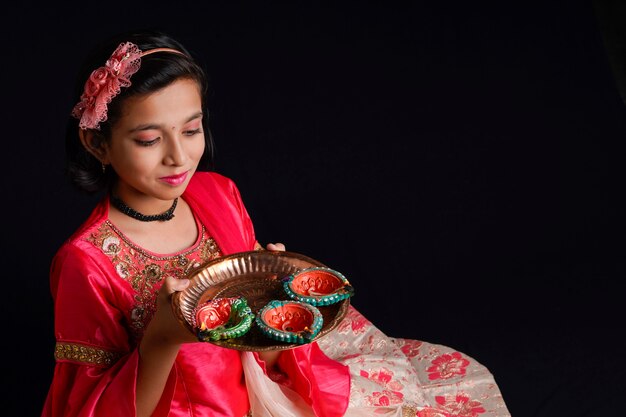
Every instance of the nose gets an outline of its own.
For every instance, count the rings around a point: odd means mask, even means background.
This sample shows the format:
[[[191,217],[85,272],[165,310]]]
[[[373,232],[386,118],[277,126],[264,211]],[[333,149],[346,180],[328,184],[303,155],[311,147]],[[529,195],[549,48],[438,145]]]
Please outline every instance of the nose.
[[[175,134],[171,134],[167,141],[168,145],[164,159],[164,163],[167,165],[180,166],[184,165],[187,161],[188,157],[186,150],[183,143],[184,139],[181,135]]]

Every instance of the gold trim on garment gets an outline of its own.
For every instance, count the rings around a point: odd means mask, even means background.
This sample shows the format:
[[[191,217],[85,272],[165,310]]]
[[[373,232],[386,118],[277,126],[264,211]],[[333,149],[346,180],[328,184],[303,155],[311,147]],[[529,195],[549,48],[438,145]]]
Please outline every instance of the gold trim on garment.
[[[82,344],[57,342],[54,355],[56,360],[67,360],[80,363],[80,364],[95,365],[108,367],[117,361],[122,355],[120,352],[112,352]]]
[[[133,242],[119,229],[108,219],[103,222],[112,229],[127,245],[147,258],[159,261],[175,260],[183,258],[196,250],[200,247],[208,244],[210,252],[215,252],[219,250],[216,243],[213,238],[207,235],[204,225],[202,224],[199,232],[200,236],[197,242],[196,242],[190,247],[180,253],[172,255],[158,256],[144,249]]]
[[[418,411],[417,408],[410,406],[402,406],[402,416],[405,417],[415,417]]]

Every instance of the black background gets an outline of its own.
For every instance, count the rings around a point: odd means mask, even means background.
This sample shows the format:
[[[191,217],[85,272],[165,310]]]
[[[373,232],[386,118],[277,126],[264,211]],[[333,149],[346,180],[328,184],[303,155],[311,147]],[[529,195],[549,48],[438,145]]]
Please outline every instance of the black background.
[[[86,217],[97,198],[76,193],[63,178],[63,138],[76,70],[88,49],[103,37],[132,28],[161,28],[178,38],[203,62],[212,80],[211,123],[217,146],[217,170],[236,181],[255,224],[259,242],[284,242],[289,250],[309,255],[346,274],[357,290],[352,303],[388,335],[449,345],[480,361],[492,371],[513,416],[624,416],[624,357],[625,199],[626,111],[611,67],[620,68],[620,23],[626,26],[626,9],[617,2],[601,2],[602,27],[590,2],[361,2],[262,2],[252,3],[179,1],[165,5],[95,3],[48,7],[15,4],[3,10],[2,99],[3,280],[2,415],[39,416],[52,375],[54,339],[48,268],[55,250]],[[606,45],[618,60],[610,61]]]

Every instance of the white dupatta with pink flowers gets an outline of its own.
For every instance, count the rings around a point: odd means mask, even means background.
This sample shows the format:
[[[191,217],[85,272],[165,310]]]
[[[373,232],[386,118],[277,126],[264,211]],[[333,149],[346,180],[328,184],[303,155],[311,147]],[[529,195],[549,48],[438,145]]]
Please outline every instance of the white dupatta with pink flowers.
[[[390,338],[384,334],[354,308],[350,307],[348,314],[335,330],[317,341],[319,346],[327,356],[349,367],[351,376],[350,402],[345,417],[379,416],[384,417],[511,417],[492,374],[481,364],[464,354],[447,347],[414,340]],[[256,417],[308,417],[314,415],[308,406],[293,393],[275,383],[260,371],[251,354],[247,360],[244,354],[243,360],[250,397],[252,415]]]

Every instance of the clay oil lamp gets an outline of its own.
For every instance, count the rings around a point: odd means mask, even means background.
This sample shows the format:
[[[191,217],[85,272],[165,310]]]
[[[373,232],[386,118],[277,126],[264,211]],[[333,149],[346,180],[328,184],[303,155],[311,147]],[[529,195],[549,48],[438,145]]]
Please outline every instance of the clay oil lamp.
[[[337,271],[323,267],[314,267],[301,270],[288,276],[283,279],[284,290],[290,298],[316,306],[322,306],[331,305],[350,297],[354,294],[354,289],[343,275]]]
[[[234,297],[230,298],[218,298],[207,301],[196,307],[194,314],[195,321],[193,325],[199,340],[207,342],[235,338],[239,337],[247,333],[251,326],[254,318],[254,316],[244,297]]]
[[[268,337],[282,342],[291,343],[304,344],[312,342],[321,329],[323,324],[323,319],[319,310],[315,307],[309,304],[290,300],[284,301],[272,300],[259,311],[256,317],[256,322],[262,333]]]

